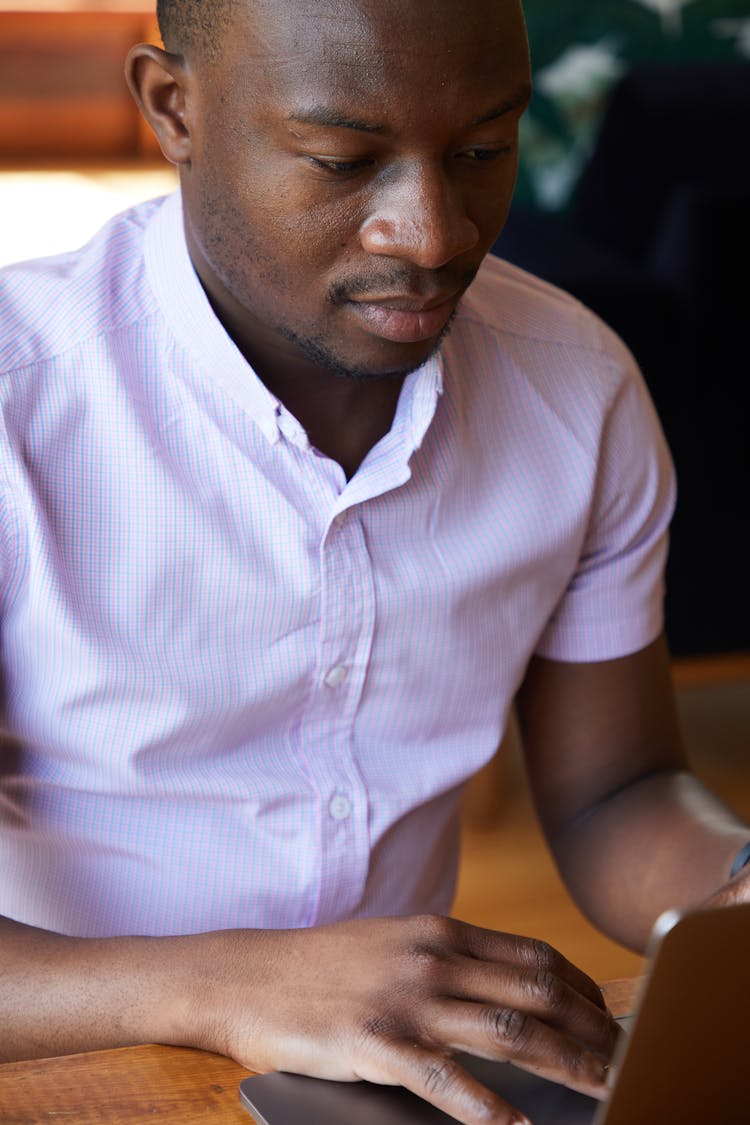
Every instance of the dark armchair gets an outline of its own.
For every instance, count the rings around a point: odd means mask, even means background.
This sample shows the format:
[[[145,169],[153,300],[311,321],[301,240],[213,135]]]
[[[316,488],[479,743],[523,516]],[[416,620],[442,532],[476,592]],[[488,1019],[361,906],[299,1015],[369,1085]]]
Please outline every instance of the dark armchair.
[[[551,215],[515,207],[493,251],[574,293],[613,326],[629,344],[644,371],[674,455],[680,488],[668,568],[667,631],[675,654],[750,650],[750,440],[743,405],[750,371],[747,325],[750,320],[750,64],[640,66],[621,80],[610,101],[596,148],[580,181],[572,205],[564,215]]]

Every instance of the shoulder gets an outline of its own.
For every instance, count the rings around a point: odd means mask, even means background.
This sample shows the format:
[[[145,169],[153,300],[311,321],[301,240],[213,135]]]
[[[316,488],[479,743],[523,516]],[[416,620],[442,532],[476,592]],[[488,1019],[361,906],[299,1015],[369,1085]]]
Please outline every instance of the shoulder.
[[[467,323],[491,336],[502,337],[510,344],[513,339],[531,346],[537,344],[586,351],[619,361],[627,359],[629,353],[617,336],[593,313],[572,295],[490,253],[484,261],[462,304],[462,317]]]
[[[506,413],[511,405],[526,417],[539,418],[539,411],[550,412],[591,451],[598,442],[598,435],[612,406],[628,388],[637,395],[648,398],[638,366],[624,342],[602,321],[573,296],[491,254],[484,262],[463,301],[445,349],[448,370],[453,370],[455,393],[464,398],[469,386],[482,404],[489,402]]]
[[[26,367],[39,365],[76,349],[100,336],[120,330],[155,311],[155,300],[146,279],[143,258],[143,238],[146,227],[161,201],[152,199],[114,217],[82,248],[74,252],[19,263],[0,270],[0,377],[5,377]]]

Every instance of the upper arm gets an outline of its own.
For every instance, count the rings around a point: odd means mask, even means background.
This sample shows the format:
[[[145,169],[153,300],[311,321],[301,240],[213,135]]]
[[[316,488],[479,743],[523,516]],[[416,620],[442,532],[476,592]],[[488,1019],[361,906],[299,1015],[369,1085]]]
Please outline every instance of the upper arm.
[[[530,664],[518,698],[519,722],[530,784],[542,823],[553,847],[575,823],[610,796],[650,773],[685,770],[686,762],[674,701],[667,646],[662,636],[644,649],[626,657],[593,663],[568,663],[535,657]]]

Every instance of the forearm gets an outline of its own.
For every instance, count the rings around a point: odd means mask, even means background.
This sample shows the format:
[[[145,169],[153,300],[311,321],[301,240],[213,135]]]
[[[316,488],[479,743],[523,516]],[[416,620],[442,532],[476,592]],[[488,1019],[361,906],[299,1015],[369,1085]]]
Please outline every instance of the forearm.
[[[533,659],[518,698],[518,711],[530,783],[539,815],[561,872],[576,901],[597,926],[621,942],[642,952],[656,917],[668,908],[683,908],[706,901],[726,883],[734,857],[750,837],[750,830],[691,774],[683,744],[672,687],[668,651],[663,636],[641,651],[613,660],[579,664]]]
[[[641,778],[594,805],[551,840],[562,876],[579,905],[598,927],[630,947],[642,952],[655,919],[666,909],[687,907],[705,901],[728,880],[732,861],[742,846],[750,839],[750,830],[691,773],[664,770]]]
[[[50,933],[0,918],[0,1007],[4,1014],[0,1031],[0,1058],[4,1061],[22,1058],[41,1057],[150,1042],[199,1045],[203,1030],[192,1014],[199,1009],[198,997],[202,976],[199,965],[207,963],[202,949],[211,935],[183,938],[159,938],[137,937],[102,939],[77,939]]]
[[[404,1085],[468,1125],[492,1120],[507,1125],[520,1119],[503,1100],[482,1087],[452,1056],[455,1050],[507,1059],[599,1098],[606,1092],[607,1069],[618,1034],[595,983],[553,949],[530,940],[478,929],[447,918],[427,917],[358,920],[304,930],[234,930],[178,938],[68,939],[11,923],[0,923],[0,1003],[3,1007],[2,1054],[6,1059],[54,1054],[150,1041],[196,1046],[228,1054],[254,1070],[282,1069],[338,1080],[360,1079]]]

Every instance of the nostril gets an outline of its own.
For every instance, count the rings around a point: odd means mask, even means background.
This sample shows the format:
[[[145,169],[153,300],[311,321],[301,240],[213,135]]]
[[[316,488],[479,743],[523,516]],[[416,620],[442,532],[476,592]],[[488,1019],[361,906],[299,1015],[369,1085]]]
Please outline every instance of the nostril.
[[[424,268],[437,268],[476,247],[480,239],[479,230],[467,213],[461,188],[446,172],[440,162],[414,161],[402,164],[398,175],[380,181],[381,187],[370,214],[361,227],[360,235],[363,248],[370,253],[390,256],[410,261]]]

